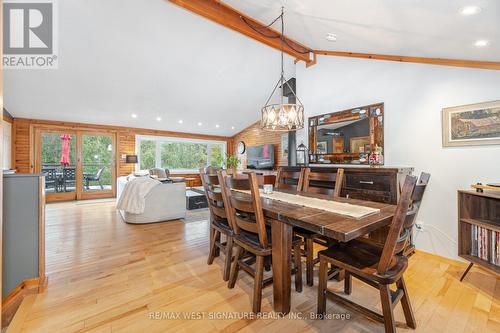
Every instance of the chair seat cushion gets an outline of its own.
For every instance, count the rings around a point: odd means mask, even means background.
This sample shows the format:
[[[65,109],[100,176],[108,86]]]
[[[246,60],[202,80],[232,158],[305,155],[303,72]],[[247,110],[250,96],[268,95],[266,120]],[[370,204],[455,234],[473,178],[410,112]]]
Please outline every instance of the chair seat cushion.
[[[324,250],[319,252],[320,260],[325,260],[338,267],[345,269],[350,272],[361,277],[376,281],[383,284],[387,284],[394,283],[403,273],[406,269],[407,265],[407,261],[406,257],[400,256],[396,256],[396,262],[390,270],[383,275],[377,274],[377,269],[381,256],[383,248],[372,244],[356,240],[345,243],[339,243]]]
[[[228,221],[227,219],[217,218],[212,222],[213,224],[213,225],[220,229],[221,229],[228,232],[232,232],[232,231],[228,223]]]
[[[253,233],[242,230],[241,229],[240,234],[237,238],[250,244],[257,247],[261,247],[259,240],[258,234]],[[266,227],[266,236],[270,247],[272,244],[271,227],[267,226]],[[292,237],[292,243],[301,242],[301,240],[298,236],[294,235]]]

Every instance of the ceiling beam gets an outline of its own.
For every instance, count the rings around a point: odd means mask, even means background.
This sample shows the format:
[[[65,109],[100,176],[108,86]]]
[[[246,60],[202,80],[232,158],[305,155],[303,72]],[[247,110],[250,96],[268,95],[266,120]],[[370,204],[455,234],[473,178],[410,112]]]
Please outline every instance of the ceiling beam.
[[[320,50],[315,50],[314,54],[331,56],[348,57],[370,59],[404,62],[428,64],[461,67],[496,70],[500,70],[500,62],[479,61],[471,60],[450,59],[438,58],[417,57],[409,56],[387,55],[382,54],[360,53],[336,51]]]
[[[285,36],[284,37],[288,45],[280,41],[281,33],[246,15],[217,0],[168,0],[175,4],[199,15],[265,44],[279,50],[283,49],[284,52],[297,59],[305,62],[309,65],[313,60],[313,50]],[[272,36],[276,38],[270,38],[265,36]]]

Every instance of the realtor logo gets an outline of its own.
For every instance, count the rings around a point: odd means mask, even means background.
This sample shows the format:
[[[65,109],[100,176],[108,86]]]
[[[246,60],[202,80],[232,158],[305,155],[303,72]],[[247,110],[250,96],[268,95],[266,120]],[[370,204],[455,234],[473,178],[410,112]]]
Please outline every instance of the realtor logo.
[[[56,42],[55,26],[55,5],[53,0],[33,0],[29,1],[11,0],[4,0],[3,11],[3,29],[4,51],[3,62],[4,68],[35,69],[44,69],[57,68]]]

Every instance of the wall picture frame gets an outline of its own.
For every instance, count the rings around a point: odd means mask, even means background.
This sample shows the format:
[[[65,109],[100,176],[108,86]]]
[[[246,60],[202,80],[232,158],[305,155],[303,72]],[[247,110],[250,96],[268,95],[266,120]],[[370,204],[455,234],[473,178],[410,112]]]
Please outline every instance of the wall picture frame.
[[[326,154],[327,152],[327,142],[325,141],[319,141],[321,142],[317,142],[316,151],[317,154]]]
[[[479,146],[486,145],[500,145],[500,100],[454,107],[444,108],[442,111],[442,141],[443,147]]]

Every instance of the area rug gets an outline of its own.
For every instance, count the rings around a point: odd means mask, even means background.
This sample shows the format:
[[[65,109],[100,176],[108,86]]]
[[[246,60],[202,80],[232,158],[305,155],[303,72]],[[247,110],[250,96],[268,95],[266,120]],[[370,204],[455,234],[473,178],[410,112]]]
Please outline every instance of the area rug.
[[[180,220],[186,223],[198,222],[207,221],[209,220],[209,209],[207,208],[203,208],[201,209],[191,210],[187,210],[186,213],[186,217]]]

